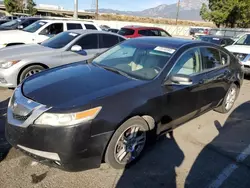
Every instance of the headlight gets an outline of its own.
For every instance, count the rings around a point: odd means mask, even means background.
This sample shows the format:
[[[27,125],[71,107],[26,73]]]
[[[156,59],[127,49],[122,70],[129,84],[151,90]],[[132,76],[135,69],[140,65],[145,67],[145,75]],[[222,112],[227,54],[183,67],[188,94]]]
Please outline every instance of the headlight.
[[[74,113],[65,114],[47,113],[42,114],[35,122],[36,125],[43,125],[60,126],[67,126],[79,124],[79,123],[94,119],[98,114],[102,108],[103,107],[97,107],[92,109],[80,112]]]
[[[8,69],[9,68],[20,61],[21,60],[16,60],[18,61],[12,61],[4,62],[0,63],[0,68],[4,69]]]

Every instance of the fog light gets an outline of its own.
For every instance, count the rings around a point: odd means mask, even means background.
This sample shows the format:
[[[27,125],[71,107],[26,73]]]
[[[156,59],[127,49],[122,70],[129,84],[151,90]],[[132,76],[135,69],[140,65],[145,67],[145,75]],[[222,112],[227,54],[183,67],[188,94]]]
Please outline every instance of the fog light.
[[[7,83],[7,82],[4,78],[0,78],[0,83]]]

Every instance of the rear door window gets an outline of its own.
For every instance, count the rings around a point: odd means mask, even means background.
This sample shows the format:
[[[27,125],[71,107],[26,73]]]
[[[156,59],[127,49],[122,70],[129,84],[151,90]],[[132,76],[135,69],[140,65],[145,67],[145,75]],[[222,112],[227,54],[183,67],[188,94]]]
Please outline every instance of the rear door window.
[[[207,48],[203,47],[205,48],[201,48],[201,53],[203,64],[203,69],[206,70],[211,69],[222,66],[223,65],[221,61],[220,54],[220,53],[217,49],[213,48]]]
[[[144,36],[148,36],[148,30],[139,30],[138,33],[139,34]]]
[[[84,24],[86,28],[86,29],[97,30],[97,29],[94,25],[90,24]]]
[[[118,36],[114,35],[105,34],[101,34],[99,35],[100,39],[100,48],[109,48],[119,43],[120,42]]]
[[[79,29],[83,29],[81,24],[73,23],[67,23],[67,29],[70,30]]]
[[[94,49],[98,49],[98,35],[96,34],[89,34],[87,35],[86,35],[79,39],[74,45],[78,45],[82,47],[83,50]]]
[[[167,37],[171,37],[171,35],[165,31],[163,30],[158,31],[160,32],[160,36]]]
[[[132,35],[133,35],[135,31],[133,29],[123,28],[117,33],[123,36]]]

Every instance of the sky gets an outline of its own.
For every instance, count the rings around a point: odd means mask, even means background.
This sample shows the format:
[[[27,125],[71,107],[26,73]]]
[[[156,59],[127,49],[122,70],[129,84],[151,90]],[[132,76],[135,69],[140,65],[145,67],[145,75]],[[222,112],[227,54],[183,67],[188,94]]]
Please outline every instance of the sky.
[[[149,8],[155,7],[162,4],[170,4],[175,3],[178,1],[176,0],[131,0],[133,1],[125,0],[99,0],[99,8],[107,8],[119,10],[123,10],[136,11],[143,10]],[[73,9],[74,5],[74,0],[33,0],[38,4],[42,4],[59,5],[64,7],[64,9]],[[78,0],[79,4],[79,10],[81,10],[90,9],[95,7],[95,1],[97,0]]]

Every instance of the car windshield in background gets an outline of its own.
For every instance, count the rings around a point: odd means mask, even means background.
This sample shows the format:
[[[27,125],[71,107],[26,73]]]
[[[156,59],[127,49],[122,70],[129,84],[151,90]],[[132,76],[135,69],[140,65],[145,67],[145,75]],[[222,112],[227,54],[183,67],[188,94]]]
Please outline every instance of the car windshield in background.
[[[144,80],[150,80],[156,77],[162,70],[172,55],[176,50],[171,48],[166,47],[151,45],[153,44],[132,42],[132,41],[120,44],[110,49],[104,53],[93,60],[93,64],[100,66],[108,70],[116,72],[125,73],[122,75],[127,75],[132,78]]]
[[[248,34],[243,36],[234,44],[239,45],[250,45],[250,35]]]
[[[134,34],[134,30],[132,29],[123,28],[117,33],[123,36],[129,35],[133,35]]]
[[[23,20],[17,19],[15,20],[13,20],[5,23],[0,26],[2,27],[10,27],[15,25],[22,21]]]
[[[46,24],[47,22],[42,21],[38,21],[30,25],[23,29],[23,31],[29,32],[32,33],[36,32],[38,30]]]
[[[72,41],[77,37],[79,36],[79,34],[72,32],[65,32],[61,33],[47,40],[40,44],[43,46],[56,49],[62,48],[64,47]]]
[[[216,44],[220,44],[221,39],[220,38],[212,37],[200,37],[200,40],[212,43]]]

